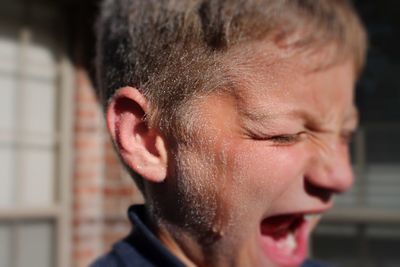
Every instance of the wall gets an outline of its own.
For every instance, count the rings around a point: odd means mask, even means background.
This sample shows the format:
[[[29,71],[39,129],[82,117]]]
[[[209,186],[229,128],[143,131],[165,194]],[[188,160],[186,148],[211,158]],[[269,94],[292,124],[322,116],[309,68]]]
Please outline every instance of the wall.
[[[76,72],[75,115],[74,138],[73,211],[73,241],[72,248],[73,266],[80,267],[85,267],[98,256],[110,249],[111,244],[125,235],[129,232],[130,226],[126,219],[126,210],[129,205],[142,201],[140,194],[132,181],[121,168],[105,130],[102,114],[96,100],[90,80],[85,70],[77,67]]]

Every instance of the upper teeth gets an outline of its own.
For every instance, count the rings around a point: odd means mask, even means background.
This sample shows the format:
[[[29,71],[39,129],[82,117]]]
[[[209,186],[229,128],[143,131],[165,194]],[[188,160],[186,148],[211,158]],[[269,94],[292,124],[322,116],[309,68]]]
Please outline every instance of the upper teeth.
[[[309,220],[316,219],[322,216],[320,215],[322,214],[306,214],[308,215],[304,215],[304,219],[308,221]]]

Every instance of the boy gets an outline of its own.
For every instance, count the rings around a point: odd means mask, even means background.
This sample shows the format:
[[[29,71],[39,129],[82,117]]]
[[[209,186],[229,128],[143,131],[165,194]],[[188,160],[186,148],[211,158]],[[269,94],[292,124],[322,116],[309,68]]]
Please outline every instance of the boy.
[[[110,253],[96,262],[93,266],[299,266],[306,260],[309,235],[321,215],[332,206],[332,196],[348,190],[353,180],[348,151],[348,141],[357,124],[357,112],[353,102],[353,86],[364,62],[365,36],[362,26],[347,0],[337,0],[109,0],[104,2],[98,24],[97,71],[98,93],[106,112],[107,125],[118,154],[145,197],[146,205],[130,207],[128,214],[136,228],[127,238],[116,244]]]

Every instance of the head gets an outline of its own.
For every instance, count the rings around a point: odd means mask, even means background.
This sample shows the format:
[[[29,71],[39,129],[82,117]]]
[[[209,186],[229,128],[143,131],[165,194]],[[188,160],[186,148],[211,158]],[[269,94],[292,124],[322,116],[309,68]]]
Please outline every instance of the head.
[[[104,1],[98,24],[97,68],[97,86],[100,99],[106,111],[107,124],[119,155],[144,195],[151,219],[161,239],[181,257],[200,266],[298,266],[305,257],[308,236],[316,216],[331,207],[333,194],[344,192],[353,182],[348,158],[347,138],[357,125],[357,113],[353,104],[353,88],[355,80],[363,64],[365,49],[365,36],[359,21],[348,2],[343,0],[297,1],[247,0],[209,1],[191,0],[185,1],[163,0]]]

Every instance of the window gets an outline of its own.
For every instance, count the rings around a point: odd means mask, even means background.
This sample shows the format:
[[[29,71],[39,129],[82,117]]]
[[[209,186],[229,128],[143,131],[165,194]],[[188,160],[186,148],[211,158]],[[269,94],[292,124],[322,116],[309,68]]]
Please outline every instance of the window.
[[[352,149],[353,160],[356,176],[356,183],[351,191],[338,198],[336,207],[326,218],[316,232],[313,242],[313,251],[315,256],[341,266],[383,267],[400,266],[400,257],[397,251],[400,244],[400,144],[399,140],[400,132],[400,80],[398,76],[400,69],[400,55],[399,50],[400,38],[398,14],[391,1],[354,0],[369,31],[370,47],[366,69],[357,90],[357,103],[360,109],[361,119],[361,127],[355,139]]]
[[[71,122],[71,105],[70,67],[68,61],[63,54],[63,48],[56,30],[61,26],[57,21],[57,14],[51,6],[30,5],[26,2],[8,1],[2,3],[0,14],[0,267],[41,266],[68,266],[68,238],[69,210],[68,203],[70,173],[69,175]]]

